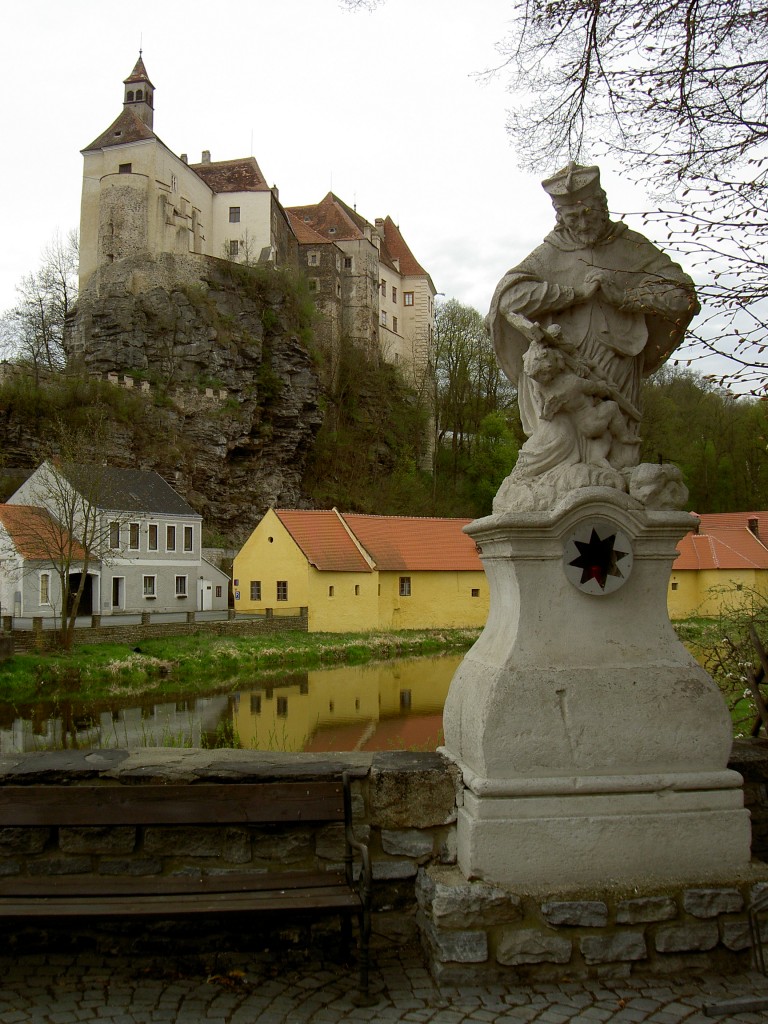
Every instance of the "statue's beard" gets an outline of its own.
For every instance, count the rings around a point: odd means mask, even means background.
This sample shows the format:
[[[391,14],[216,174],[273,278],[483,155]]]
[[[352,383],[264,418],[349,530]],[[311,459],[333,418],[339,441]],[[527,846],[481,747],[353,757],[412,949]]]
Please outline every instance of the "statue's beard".
[[[599,227],[591,230],[577,231],[570,232],[574,238],[586,247],[592,246],[600,242],[608,234],[608,225],[604,224]]]

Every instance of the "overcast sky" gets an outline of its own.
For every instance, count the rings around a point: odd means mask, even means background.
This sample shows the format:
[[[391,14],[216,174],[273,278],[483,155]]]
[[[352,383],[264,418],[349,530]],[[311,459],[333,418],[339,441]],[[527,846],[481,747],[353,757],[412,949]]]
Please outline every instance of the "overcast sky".
[[[52,235],[78,226],[82,173],[81,149],[107,128],[122,109],[123,82],[134,66],[140,48],[155,91],[155,131],[170,149],[196,162],[205,148],[216,161],[254,154],[269,183],[277,185],[284,206],[317,202],[331,189],[370,221],[390,214],[439,291],[486,312],[497,280],[536,245],[553,224],[553,212],[537,176],[521,172],[505,131],[508,97],[504,75],[484,84],[475,75],[497,63],[496,43],[505,36],[512,0],[388,0],[375,11],[349,12],[336,0],[162,0],[154,5],[98,0],[24,0],[3,5],[2,55],[6,85],[4,108],[6,155],[0,166],[5,244],[0,248],[0,312],[13,304],[19,277],[38,266],[41,249]],[[603,180],[612,210],[642,209],[644,198],[604,168]]]

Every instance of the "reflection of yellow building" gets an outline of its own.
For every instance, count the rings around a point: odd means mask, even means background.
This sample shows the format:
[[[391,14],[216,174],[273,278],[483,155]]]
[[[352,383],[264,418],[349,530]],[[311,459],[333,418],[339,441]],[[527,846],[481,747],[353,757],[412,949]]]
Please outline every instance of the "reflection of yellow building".
[[[317,734],[325,730],[344,730],[350,734],[350,742],[346,749],[361,748],[375,732],[380,721],[405,715],[441,715],[451,678],[463,655],[450,655],[443,657],[414,659],[363,666],[349,666],[298,673],[288,681],[272,687],[267,685],[241,692],[235,704],[233,725],[243,748],[300,751],[306,748]]]
[[[484,626],[490,600],[487,582],[474,542],[461,530],[470,520],[344,514],[334,511],[269,510],[234,560],[235,609],[242,613],[257,613],[270,609],[307,607],[309,631],[327,632]]]
[[[668,592],[668,608],[671,619],[679,619],[696,615],[713,617],[723,609],[751,600],[755,593],[768,597],[768,551],[763,540],[768,534],[768,512],[744,513],[702,514],[699,532],[687,534],[678,545],[678,556],[673,565]]]

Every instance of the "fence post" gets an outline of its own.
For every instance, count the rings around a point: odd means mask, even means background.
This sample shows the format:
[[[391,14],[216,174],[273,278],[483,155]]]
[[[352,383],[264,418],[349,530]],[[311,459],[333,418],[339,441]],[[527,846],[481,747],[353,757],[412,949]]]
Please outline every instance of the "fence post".
[[[92,614],[91,619],[91,628],[97,628],[101,626],[101,614]]]
[[[194,623],[196,619],[196,614],[194,610],[186,612],[186,623]]]
[[[2,615],[2,629],[5,631],[12,631],[13,627],[13,615]]]
[[[149,625],[151,622],[151,613],[147,611],[143,611],[141,614],[141,625]]]

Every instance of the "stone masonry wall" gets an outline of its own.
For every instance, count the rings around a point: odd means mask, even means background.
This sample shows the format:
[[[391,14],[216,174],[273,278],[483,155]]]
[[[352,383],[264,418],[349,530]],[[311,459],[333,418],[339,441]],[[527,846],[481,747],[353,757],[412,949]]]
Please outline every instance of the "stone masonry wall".
[[[356,833],[370,844],[374,879],[374,934],[376,943],[406,942],[421,936],[434,976],[446,983],[481,984],[502,977],[518,980],[668,972],[748,963],[749,945],[746,911],[750,899],[768,885],[768,866],[756,862],[748,877],[723,879],[722,883],[637,887],[628,891],[530,893],[464,879],[456,866],[455,821],[462,790],[458,769],[441,755],[401,752],[288,755],[237,750],[146,749],[131,751],[108,750],[43,752],[0,756],[0,785],[104,784],[105,797],[111,787],[137,782],[175,783],[304,780],[337,777],[346,768],[353,773],[353,811]],[[291,870],[340,864],[344,848],[340,825],[65,828],[3,828],[0,819],[0,876],[168,876],[176,874]],[[198,943],[197,933],[172,921],[163,923],[165,944]],[[761,741],[749,751],[752,765],[768,766],[768,742]],[[111,947],[122,938],[124,925],[112,922],[100,925]],[[307,936],[289,916],[281,918],[282,933]],[[261,923],[252,921],[247,936],[238,931],[234,941],[248,942]],[[141,941],[150,941],[150,930],[141,922]],[[135,927],[129,941],[137,942]]]
[[[248,636],[293,631],[307,632],[307,615],[292,615],[257,618],[204,621],[139,624],[85,628],[76,628],[74,635],[74,644],[113,643],[135,643],[144,640],[190,635],[201,632],[219,636]],[[52,630],[13,630],[12,637],[14,653],[25,653],[52,649],[57,645]]]

